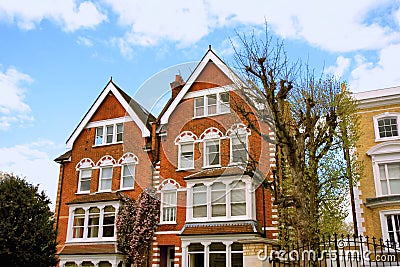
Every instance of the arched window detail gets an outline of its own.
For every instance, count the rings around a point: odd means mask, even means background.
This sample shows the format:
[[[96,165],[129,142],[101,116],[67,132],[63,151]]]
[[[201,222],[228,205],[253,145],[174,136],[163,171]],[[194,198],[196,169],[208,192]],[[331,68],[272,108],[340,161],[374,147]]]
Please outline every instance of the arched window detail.
[[[175,138],[175,144],[177,144],[181,142],[193,142],[197,140],[198,138],[195,134],[190,131],[185,131],[181,133]]]
[[[200,139],[202,139],[204,143],[203,148],[203,166],[206,167],[219,167],[221,163],[220,158],[220,139],[224,136],[222,132],[218,129],[213,127],[207,129],[201,134]]]
[[[114,165],[116,164],[116,160],[113,157],[109,155],[106,155],[102,157],[96,164],[96,166],[101,167],[101,166],[110,165]]]
[[[76,170],[79,171],[78,192],[79,193],[90,193],[90,188],[92,173],[92,169],[95,165],[93,161],[89,158],[83,158],[76,166]]]
[[[183,131],[175,140],[175,144],[178,145],[178,169],[193,169],[194,167],[194,142],[198,139],[196,135],[189,131]]]
[[[81,169],[87,168],[91,168],[95,166],[94,162],[89,158],[83,158],[76,166],[76,170],[79,171]]]
[[[137,164],[139,162],[138,157],[134,154],[130,152],[125,153],[118,161],[118,164],[124,164],[133,163]]]
[[[200,135],[200,138],[201,140],[206,139],[214,139],[218,138],[218,139],[223,137],[224,136],[222,132],[218,129],[214,127],[211,127],[207,129]]]

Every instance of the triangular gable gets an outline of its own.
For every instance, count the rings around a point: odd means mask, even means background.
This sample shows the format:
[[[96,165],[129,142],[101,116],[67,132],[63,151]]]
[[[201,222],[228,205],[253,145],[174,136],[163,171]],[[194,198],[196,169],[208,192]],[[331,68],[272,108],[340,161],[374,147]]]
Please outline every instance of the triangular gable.
[[[150,136],[150,130],[146,127],[146,123],[142,121],[138,115],[132,107],[132,103],[127,102],[126,96],[122,95],[121,90],[110,80],[106,86],[90,108],[74,131],[69,138],[66,143],[67,148],[72,148],[73,145],[76,139],[85,127],[106,98],[110,91],[116,98],[132,119],[140,129],[142,133],[142,137]]]
[[[192,73],[183,87],[178,94],[174,99],[165,112],[164,111],[160,120],[161,124],[166,124],[170,116],[180,102],[188,92],[192,86],[198,79],[202,72],[210,61],[229,79],[234,83],[239,83],[244,84],[241,80],[210,48]]]

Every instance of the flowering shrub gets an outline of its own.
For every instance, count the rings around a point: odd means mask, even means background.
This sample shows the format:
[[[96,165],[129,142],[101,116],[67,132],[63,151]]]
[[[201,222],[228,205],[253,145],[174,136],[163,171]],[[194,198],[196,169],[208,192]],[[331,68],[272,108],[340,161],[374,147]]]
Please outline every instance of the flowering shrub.
[[[137,202],[132,199],[125,197],[123,198],[121,207],[120,207],[117,218],[117,237],[118,249],[127,256],[127,262],[133,264],[134,267],[145,266],[147,258],[158,222],[160,210],[160,201],[153,188],[146,188],[140,195]]]

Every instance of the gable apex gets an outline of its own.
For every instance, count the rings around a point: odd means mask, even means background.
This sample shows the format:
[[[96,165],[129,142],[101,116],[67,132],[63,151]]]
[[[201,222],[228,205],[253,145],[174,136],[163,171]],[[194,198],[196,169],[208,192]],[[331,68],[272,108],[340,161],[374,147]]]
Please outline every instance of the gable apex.
[[[107,97],[109,93],[112,93],[128,114],[140,129],[143,137],[150,136],[150,123],[155,120],[154,116],[145,109],[134,100],[130,97],[121,89],[110,79],[110,80],[80,122],[71,135],[68,139],[66,143],[67,148],[71,149],[76,139],[89,122],[95,113]]]
[[[187,80],[187,81],[176,97],[174,98],[165,111],[161,114],[161,118],[159,118],[161,124],[165,124],[168,123],[168,120],[173,111],[188,92],[193,84],[194,84],[202,72],[206,67],[208,63],[212,62],[226,77],[232,81],[232,84],[237,84],[244,85],[243,81],[217,56],[209,45],[209,48],[205,54]]]

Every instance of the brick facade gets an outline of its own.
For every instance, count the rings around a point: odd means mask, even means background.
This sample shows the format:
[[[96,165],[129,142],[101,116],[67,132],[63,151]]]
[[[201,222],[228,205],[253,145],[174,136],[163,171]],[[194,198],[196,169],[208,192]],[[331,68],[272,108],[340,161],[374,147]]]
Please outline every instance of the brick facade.
[[[355,98],[359,101],[359,109],[361,136],[359,142],[358,153],[359,159],[363,162],[364,172],[358,185],[355,189],[355,200],[357,215],[357,224],[359,234],[366,236],[372,236],[386,240],[392,238],[389,233],[390,231],[387,220],[398,218],[390,216],[397,216],[400,212],[400,198],[398,198],[400,191],[391,193],[382,191],[383,184],[380,179],[381,171],[378,169],[383,167],[388,164],[395,168],[400,168],[400,139],[398,134],[392,137],[380,138],[377,122],[378,118],[395,118],[400,112],[400,87],[391,88],[364,92],[355,94]],[[396,179],[400,179],[400,174],[391,178]],[[399,120],[397,116],[397,131]]]
[[[60,173],[56,209],[58,233],[58,251],[61,260],[60,265],[73,262],[80,264],[87,260],[97,264],[108,262],[112,267],[122,263],[123,257],[118,251],[90,250],[89,248],[100,244],[115,245],[115,239],[93,240],[77,240],[72,235],[73,211],[83,205],[87,212],[94,205],[101,207],[116,204],[121,193],[136,199],[145,187],[153,186],[158,190],[163,201],[164,192],[176,192],[176,202],[168,221],[160,221],[151,249],[151,266],[188,266],[190,261],[202,261],[196,256],[189,256],[192,244],[205,246],[204,262],[212,261],[214,256],[208,252],[215,245],[225,245],[227,255],[240,252],[230,252],[238,246],[240,240],[263,237],[264,230],[268,239],[276,238],[277,233],[276,210],[272,205],[273,199],[268,191],[254,184],[249,176],[245,174],[245,166],[236,164],[232,165],[232,140],[230,136],[240,130],[247,134],[247,147],[250,157],[258,162],[258,168],[267,175],[270,167],[274,165],[273,148],[256,133],[245,127],[247,120],[234,109],[236,105],[247,106],[236,90],[231,71],[210,49],[189,80],[185,84],[179,76],[171,83],[172,97],[158,118],[150,122],[133,118],[131,112],[147,112],[137,109],[138,105],[132,105],[125,93],[110,81],[94,105],[71,136],[68,142],[73,144],[71,151],[55,160],[60,163]],[[209,190],[214,183],[234,188],[234,181],[247,185],[238,191],[247,200],[236,205],[234,198],[223,196],[227,214],[217,217],[212,216],[209,220],[194,218],[190,204],[194,198],[192,194],[193,186],[204,182]],[[194,116],[195,97],[205,96],[214,90],[218,94],[229,93],[230,111],[219,114],[198,117]],[[111,144],[95,145],[97,127],[123,121],[123,142],[115,142]],[[121,190],[122,165],[118,161],[127,153],[133,153],[137,158],[135,169],[135,183],[133,189]],[[193,169],[178,169],[180,138],[185,138],[187,132],[193,139]],[[205,169],[205,141],[210,132],[219,142],[219,164]],[[100,163],[105,155],[107,164],[113,165],[111,190],[105,193],[99,192]],[[92,172],[89,192],[79,193],[80,164],[90,164]],[[269,133],[268,126],[253,119],[260,132]],[[147,127],[149,135],[144,134],[143,127]],[[86,248],[90,256],[84,259]],[[163,191],[167,188],[176,188],[171,191]],[[225,259],[227,265],[232,259]],[[225,191],[228,196],[233,192]],[[242,207],[238,211],[233,207]],[[87,214],[84,220],[90,220]],[[108,254],[111,260],[106,260]]]

